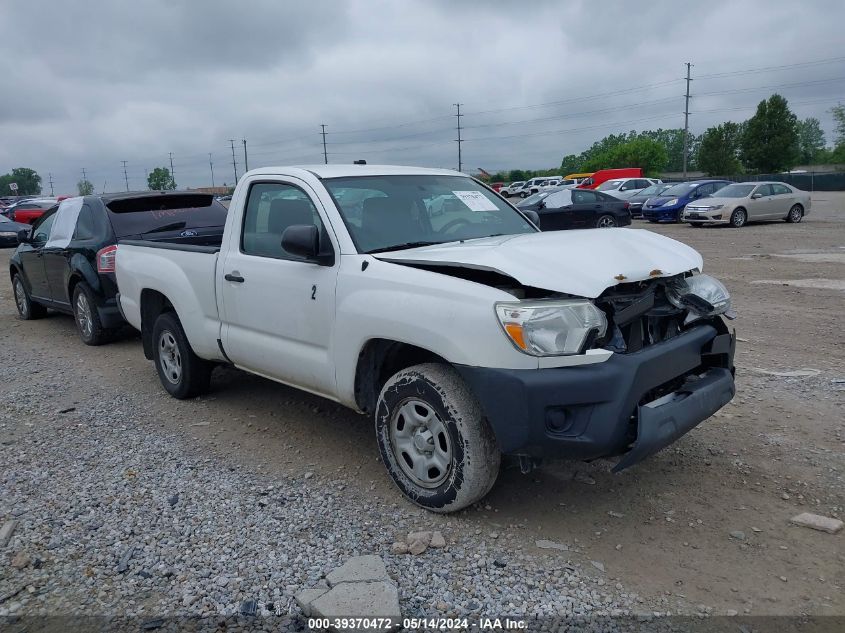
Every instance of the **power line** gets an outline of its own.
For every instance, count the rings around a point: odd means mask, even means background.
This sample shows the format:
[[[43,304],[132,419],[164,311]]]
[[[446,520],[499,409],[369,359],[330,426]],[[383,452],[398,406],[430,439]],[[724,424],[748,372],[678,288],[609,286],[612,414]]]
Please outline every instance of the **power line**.
[[[799,87],[829,83],[841,81],[845,81],[845,76],[838,77],[782,84],[775,84],[762,86],[741,88],[701,93],[693,95],[698,97],[709,96],[714,96],[752,92],[760,90]]]
[[[324,164],[328,164],[328,157],[326,143],[326,125],[321,123],[321,130],[323,149],[324,160]]]
[[[835,57],[826,59],[775,66],[762,67],[737,71],[732,71],[699,76],[697,80],[702,80],[747,74],[757,73],[770,71],[781,70],[833,63],[845,61],[845,57]]]
[[[458,160],[458,171],[461,172],[462,170],[462,149],[461,126],[461,116],[460,107],[464,104],[456,103],[452,104],[457,108],[457,114],[455,115],[457,119],[457,134]]]

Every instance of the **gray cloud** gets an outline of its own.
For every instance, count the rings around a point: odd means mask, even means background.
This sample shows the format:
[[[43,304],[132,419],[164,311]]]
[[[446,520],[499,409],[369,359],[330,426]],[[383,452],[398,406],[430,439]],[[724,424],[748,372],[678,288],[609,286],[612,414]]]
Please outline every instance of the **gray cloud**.
[[[371,161],[456,167],[454,102],[463,103],[465,169],[552,166],[610,132],[683,125],[683,61],[694,62],[691,128],[696,133],[721,120],[744,120],[758,101],[776,90],[789,99],[799,117],[818,116],[831,136],[830,109],[845,93],[845,61],[707,78],[715,74],[845,56],[838,28],[845,16],[841,2],[818,2],[797,7],[787,0],[682,4],[665,0],[638,6],[628,2],[410,2],[343,0],[304,3],[258,2],[63,2],[6,0],[0,7],[0,72],[4,78],[0,101],[0,173],[22,164],[53,175],[59,191],[71,191],[84,166],[97,188],[119,189],[124,181],[120,160],[128,160],[132,187],[142,187],[145,169],[167,164],[172,151],[179,185],[200,185],[209,183],[208,152],[214,156],[216,183],[233,181],[229,139],[235,139],[239,174],[243,171],[241,138],[248,139],[251,166],[322,161],[319,123],[327,123],[331,162]]]

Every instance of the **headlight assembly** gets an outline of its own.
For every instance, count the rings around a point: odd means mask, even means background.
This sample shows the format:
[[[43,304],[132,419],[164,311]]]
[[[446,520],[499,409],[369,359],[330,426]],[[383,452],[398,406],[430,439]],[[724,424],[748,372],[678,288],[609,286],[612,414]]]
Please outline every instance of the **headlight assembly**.
[[[712,316],[723,314],[728,318],[732,319],[736,316],[732,308],[730,294],[724,285],[716,279],[708,275],[698,274],[674,282],[666,286],[666,294],[669,301],[678,308],[686,308],[700,316]]]
[[[577,354],[582,353],[590,342],[606,334],[607,321],[604,313],[588,300],[575,300],[509,302],[496,304],[495,308],[500,324],[510,340],[520,351],[535,356],[552,356]]]
[[[673,206],[677,204],[678,200],[676,197],[665,202],[662,206]]]

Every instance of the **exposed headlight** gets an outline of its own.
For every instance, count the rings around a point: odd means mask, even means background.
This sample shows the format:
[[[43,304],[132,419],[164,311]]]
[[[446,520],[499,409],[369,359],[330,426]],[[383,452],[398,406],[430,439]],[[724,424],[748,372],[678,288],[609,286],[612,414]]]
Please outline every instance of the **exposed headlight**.
[[[566,355],[582,353],[589,342],[604,335],[607,328],[607,321],[604,313],[588,300],[563,300],[559,301],[536,301],[497,303],[495,307],[497,316],[503,329],[514,345],[522,352],[536,356],[547,356]]]
[[[662,206],[673,206],[678,203],[678,199],[676,198],[673,199],[671,199],[665,202]]]
[[[686,308],[701,316],[712,316],[722,314],[731,319],[735,318],[735,313],[732,309],[730,294],[722,283],[709,275],[699,274],[675,282],[666,286],[666,295],[670,302],[677,307]]]
[[[15,232],[4,231],[0,232],[0,237],[17,237],[17,233]]]

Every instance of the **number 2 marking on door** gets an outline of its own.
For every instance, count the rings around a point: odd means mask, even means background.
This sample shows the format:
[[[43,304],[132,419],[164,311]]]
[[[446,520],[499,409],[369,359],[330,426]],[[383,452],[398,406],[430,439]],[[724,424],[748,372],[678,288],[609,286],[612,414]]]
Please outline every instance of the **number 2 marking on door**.
[[[312,285],[311,294],[311,298],[312,300],[316,300],[316,295],[317,287],[316,285]]]

